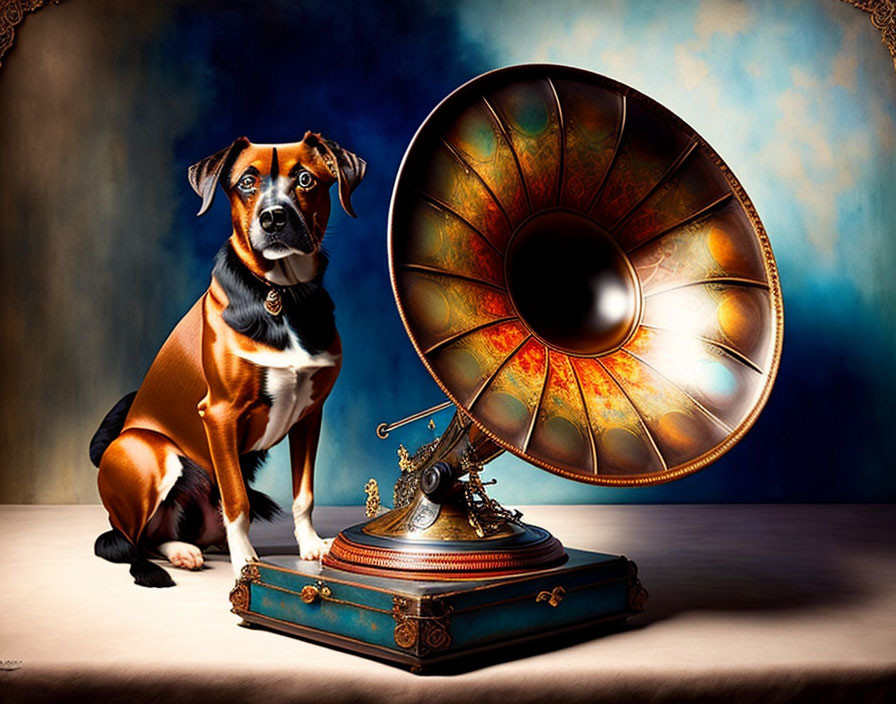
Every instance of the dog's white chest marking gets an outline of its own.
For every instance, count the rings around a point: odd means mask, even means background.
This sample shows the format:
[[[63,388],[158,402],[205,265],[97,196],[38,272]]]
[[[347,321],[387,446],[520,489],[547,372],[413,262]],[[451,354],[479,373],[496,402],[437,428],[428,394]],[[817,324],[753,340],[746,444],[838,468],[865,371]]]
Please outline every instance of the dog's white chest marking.
[[[263,391],[271,403],[267,424],[264,433],[251,450],[266,450],[279,442],[312,405],[313,377],[318,370],[336,365],[341,357],[327,352],[312,355],[300,345],[294,333],[289,330],[289,343],[283,351],[271,350],[250,353],[244,352],[239,355],[264,369]]]

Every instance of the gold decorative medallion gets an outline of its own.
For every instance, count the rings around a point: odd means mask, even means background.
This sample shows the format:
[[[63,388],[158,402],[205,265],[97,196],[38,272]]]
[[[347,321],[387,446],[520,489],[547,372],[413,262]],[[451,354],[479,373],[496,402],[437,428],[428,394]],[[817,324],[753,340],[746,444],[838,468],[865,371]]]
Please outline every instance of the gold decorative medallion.
[[[432,651],[444,650],[451,645],[451,639],[449,627],[449,617],[452,610],[450,606],[440,604],[436,604],[436,613],[431,615],[411,615],[411,602],[404,597],[394,596],[392,614],[396,624],[394,631],[394,640],[399,647],[408,650],[415,650],[417,655],[423,656]]]
[[[410,605],[407,599],[398,596],[394,596],[392,614],[396,624],[393,635],[396,644],[400,647],[406,649],[411,649],[415,647],[417,643],[418,633],[418,622],[407,614]]]
[[[451,638],[446,623],[439,619],[431,620],[423,621],[422,647],[426,650],[436,651],[445,649],[451,645]]]
[[[272,316],[278,316],[282,310],[282,301],[281,297],[277,291],[273,289],[270,289],[267,294],[264,303],[265,310]]]
[[[302,588],[300,595],[301,600],[306,604],[312,604],[316,602],[320,599],[320,590],[315,586],[311,585],[307,585]]]
[[[409,620],[405,620],[396,625],[394,631],[394,638],[397,645],[402,648],[409,649],[413,648],[416,644],[418,635],[416,622]]]
[[[307,585],[302,588],[299,596],[304,603],[310,605],[322,600],[328,599],[332,593],[331,589],[321,580],[317,580],[316,585]]]

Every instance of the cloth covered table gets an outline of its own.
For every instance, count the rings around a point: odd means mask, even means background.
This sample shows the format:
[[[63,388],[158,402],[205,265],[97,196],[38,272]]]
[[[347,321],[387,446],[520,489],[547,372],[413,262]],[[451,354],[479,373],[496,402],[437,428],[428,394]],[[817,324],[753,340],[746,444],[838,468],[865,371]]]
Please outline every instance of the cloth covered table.
[[[203,702],[428,702],[577,702],[896,701],[896,514],[892,506],[814,505],[524,506],[525,520],[549,528],[566,546],[625,555],[638,563],[642,582],[650,593],[646,611],[618,633],[505,653],[447,675],[417,676],[390,665],[264,630],[240,628],[228,608],[233,576],[225,555],[212,555],[201,573],[170,569],[178,586],[163,591],[135,587],[125,567],[92,556],[93,539],[108,526],[101,506],[0,506],[0,592],[4,601],[0,629],[0,701]],[[261,555],[295,552],[288,523],[253,526],[254,543]],[[316,510],[316,525],[326,535],[362,518],[361,508],[322,508]]]

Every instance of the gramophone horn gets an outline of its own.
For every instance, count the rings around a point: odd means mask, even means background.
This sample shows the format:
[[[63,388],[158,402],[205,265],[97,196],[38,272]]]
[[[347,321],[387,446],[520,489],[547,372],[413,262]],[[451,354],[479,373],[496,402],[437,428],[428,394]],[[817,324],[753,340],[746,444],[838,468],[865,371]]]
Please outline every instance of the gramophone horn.
[[[389,235],[391,277],[401,317],[419,356],[444,392],[495,443],[537,466],[572,479],[605,485],[637,485],[667,481],[704,467],[736,443],[753,423],[770,392],[781,352],[782,302],[773,254],[761,222],[742,186],[705,140],[667,109],[631,88],[596,74],[561,66],[529,65],[499,70],[472,80],[445,99],[423,123],[408,150],[394,188]]]
[[[554,566],[566,557],[562,545],[545,530],[524,524],[483,494],[477,468],[505,449],[548,471],[593,484],[636,485],[668,481],[706,465],[734,445],[753,423],[770,391],[780,357],[782,326],[781,295],[771,246],[755,211],[739,182],[705,141],[671,112],[631,88],[592,73],[559,66],[529,65],[504,69],[476,78],[447,97],[425,121],[411,143],[397,177],[390,214],[390,272],[401,318],[423,363],[459,410],[440,438],[407,460],[400,481],[416,476],[413,496],[386,514],[339,533],[323,564],[357,572],[408,578],[457,579]]]

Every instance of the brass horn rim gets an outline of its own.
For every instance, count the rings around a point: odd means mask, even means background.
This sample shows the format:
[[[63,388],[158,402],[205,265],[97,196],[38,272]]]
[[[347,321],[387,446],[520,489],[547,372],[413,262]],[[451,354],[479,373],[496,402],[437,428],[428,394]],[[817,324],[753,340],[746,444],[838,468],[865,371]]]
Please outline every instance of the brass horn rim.
[[[390,204],[387,236],[390,279],[400,318],[420,360],[446,396],[494,443],[529,463],[554,474],[580,482],[603,486],[645,486],[665,483],[693,473],[718,459],[732,448],[754,424],[767,402],[779,370],[783,341],[783,301],[776,263],[768,235],[751,200],[740,182],[717,152],[686,122],[656,101],[634,89],[610,78],[585,70],[556,64],[532,63],[501,68],[475,77],[452,92],[436,106],[418,128],[403,157],[396,177]],[[522,80],[526,78],[552,78],[576,80],[613,91],[627,99],[637,100],[640,105],[691,136],[695,144],[694,149],[702,152],[718,169],[749,222],[761,253],[761,262],[765,273],[773,320],[769,328],[772,339],[762,385],[749,411],[721,442],[688,461],[657,472],[616,476],[576,473],[528,453],[498,435],[449,389],[431,365],[413,332],[399,289],[397,277],[395,250],[395,225],[396,203],[408,169],[409,158],[436,117],[467,94],[473,86],[482,86],[502,76]]]

